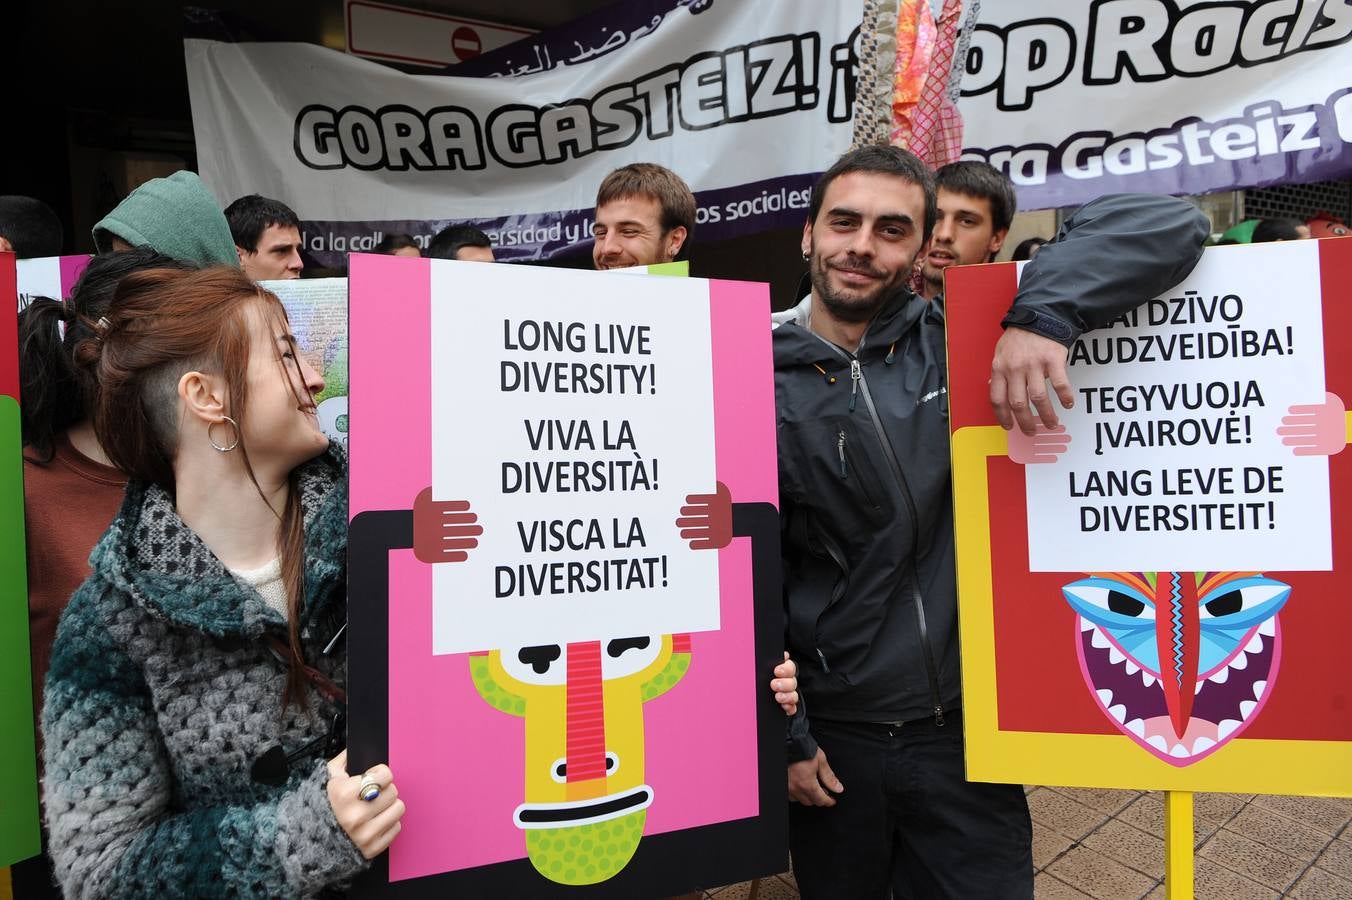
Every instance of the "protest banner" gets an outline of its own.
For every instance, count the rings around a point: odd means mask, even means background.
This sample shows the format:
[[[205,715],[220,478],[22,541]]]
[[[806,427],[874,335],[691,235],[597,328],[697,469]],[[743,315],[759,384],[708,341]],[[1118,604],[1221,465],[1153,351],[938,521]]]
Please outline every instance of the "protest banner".
[[[69,294],[91,257],[84,254],[23,259],[17,261],[17,282],[18,308],[21,312],[36,296],[63,301]]]
[[[1352,272],[1352,241],[1326,240],[1209,249],[1189,279],[1108,326],[1082,335],[1069,350],[1075,408],[1063,414],[1070,440],[1064,453],[1044,452],[993,424],[984,372],[1017,283],[1016,264],[957,269],[948,274],[951,397],[968,774],[972,779],[1115,788],[1337,795],[1352,795],[1352,710],[1347,702],[1344,638],[1352,611],[1342,600],[1352,560],[1352,469],[1343,450],[1350,432],[1343,398],[1352,393],[1352,364],[1346,347],[1352,312],[1337,294]]]
[[[1182,194],[1346,178],[1352,175],[1352,92],[1346,74],[1352,66],[1352,8],[1343,0],[1255,0],[1226,3],[1173,0],[1051,0],[1036,5],[1005,3],[966,4],[969,17],[979,10],[967,53],[954,74],[961,77],[964,158],[985,160],[1008,174],[1016,186],[1021,210],[1078,205],[1103,194],[1124,191]]]
[[[783,651],[767,287],[763,285],[357,255],[351,260],[350,757],[356,769],[387,759],[409,804],[400,837],[359,887],[372,896],[418,896],[441,890],[471,896],[662,896],[782,871],[787,862],[782,714],[763,683]]]
[[[40,851],[37,763],[30,655],[23,496],[23,476],[18,354],[16,261],[13,253],[0,252],[0,771],[5,772],[5,789],[0,794],[0,867],[37,855]]]
[[[305,250],[324,265],[340,265],[345,252],[370,250],[386,232],[407,232],[424,242],[451,221],[472,223],[488,233],[499,261],[546,258],[589,246],[596,189],[609,170],[636,161],[660,163],[681,174],[698,196],[698,232],[704,241],[802,223],[812,180],[848,147],[863,0],[825,4],[796,0],[764,5],[705,0],[647,0],[607,8],[604,24],[563,42],[542,34],[506,77],[406,74],[384,65],[314,45],[240,40],[209,15],[192,12],[186,27],[185,54],[200,174],[221,202],[253,192],[281,199],[299,211]]]
[[[284,305],[297,346],[313,369],[323,377],[326,386],[315,397],[320,427],[331,440],[343,445],[347,443],[348,325],[348,284],[345,278],[262,280],[260,286],[274,293]]]

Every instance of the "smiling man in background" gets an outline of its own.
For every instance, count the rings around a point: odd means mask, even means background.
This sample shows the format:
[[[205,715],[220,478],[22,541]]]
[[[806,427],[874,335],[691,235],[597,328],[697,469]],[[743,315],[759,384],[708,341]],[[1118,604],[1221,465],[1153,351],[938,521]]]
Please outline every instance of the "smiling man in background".
[[[694,228],[696,208],[695,199],[687,184],[671,170],[652,163],[634,163],[612,171],[603,181],[598,190],[592,234],[594,238],[593,257],[595,269],[602,270],[671,262],[680,254]]]

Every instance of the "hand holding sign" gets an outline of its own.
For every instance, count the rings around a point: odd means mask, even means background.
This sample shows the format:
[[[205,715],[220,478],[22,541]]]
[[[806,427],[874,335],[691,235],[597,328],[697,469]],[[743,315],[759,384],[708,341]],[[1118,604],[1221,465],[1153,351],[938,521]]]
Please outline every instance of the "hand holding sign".
[[[1054,340],[1018,327],[1009,327],[996,344],[990,382],[990,400],[996,419],[1003,428],[1010,430],[1016,424],[1023,433],[1030,436],[1037,433],[1038,418],[1053,427],[1059,424],[1055,407],[1047,391],[1048,379],[1063,408],[1070,409],[1074,406],[1074,397],[1067,374],[1067,348]]]
[[[432,497],[432,487],[427,487],[418,494],[414,504],[414,554],[423,563],[439,563],[462,562],[468,559],[468,551],[478,546],[477,537],[483,533],[483,527],[477,524],[477,515],[470,511],[469,501],[435,501]]]
[[[1298,456],[1321,455],[1330,456],[1341,452],[1347,442],[1346,410],[1343,401],[1335,394],[1326,392],[1323,404],[1293,405],[1288,408],[1289,415],[1282,417],[1282,426],[1276,429],[1284,445],[1294,448],[1294,454]]]
[[[728,545],[732,538],[732,506],[730,492],[726,485],[718,481],[715,493],[690,495],[686,497],[687,505],[681,507],[681,516],[676,521],[682,539],[690,541],[691,550],[720,549]]]

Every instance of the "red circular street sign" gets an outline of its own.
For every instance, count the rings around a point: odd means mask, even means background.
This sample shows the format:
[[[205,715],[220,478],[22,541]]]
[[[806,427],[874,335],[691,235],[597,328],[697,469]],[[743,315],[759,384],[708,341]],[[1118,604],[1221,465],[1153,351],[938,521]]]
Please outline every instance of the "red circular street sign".
[[[472,27],[462,26],[455,29],[452,35],[452,49],[459,60],[464,61],[477,57],[482,51],[482,43],[479,35]]]

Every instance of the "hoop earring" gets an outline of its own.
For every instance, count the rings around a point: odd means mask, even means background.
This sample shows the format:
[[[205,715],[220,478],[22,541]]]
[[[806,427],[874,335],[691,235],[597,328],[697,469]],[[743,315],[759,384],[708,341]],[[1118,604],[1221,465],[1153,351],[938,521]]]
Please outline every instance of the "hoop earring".
[[[210,423],[208,427],[208,438],[209,442],[214,449],[220,452],[229,452],[235,449],[239,445],[240,439],[240,430],[238,424],[230,416],[222,416],[221,421]],[[210,430],[223,422],[228,422],[234,430],[234,441],[227,446],[218,445],[213,438]]]
[[[810,254],[806,251],[802,253],[802,258],[804,262],[810,262]]]

